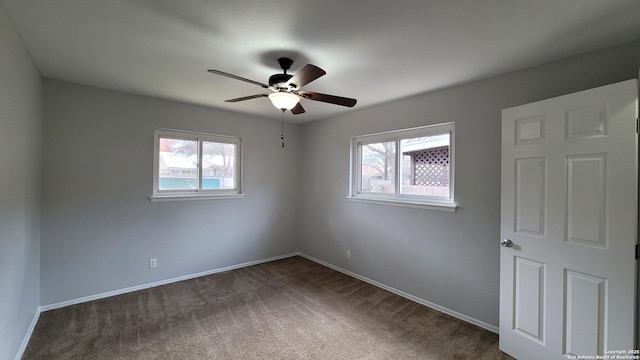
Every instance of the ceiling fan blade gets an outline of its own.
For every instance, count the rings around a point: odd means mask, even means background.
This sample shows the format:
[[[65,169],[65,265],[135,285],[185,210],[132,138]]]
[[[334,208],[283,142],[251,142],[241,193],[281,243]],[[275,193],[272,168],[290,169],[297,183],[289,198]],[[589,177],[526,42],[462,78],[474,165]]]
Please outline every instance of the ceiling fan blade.
[[[291,112],[294,114],[300,114],[305,113],[305,109],[303,107],[300,102],[298,102],[295,107],[291,109]]]
[[[256,94],[258,95],[254,95],[237,98],[225,100],[225,102],[236,102],[253,99],[262,97],[266,97],[269,95],[267,94]]]
[[[352,107],[357,103],[356,99],[349,98],[337,96],[318,93],[314,92],[306,91],[299,91],[298,94],[306,99],[324,102],[343,106]]]
[[[318,78],[326,74],[324,70],[314,65],[307,64],[287,81],[286,85],[290,85],[297,89],[299,89]]]
[[[217,70],[215,70],[209,69],[208,72],[219,75],[246,82],[260,86],[264,88],[268,88],[270,86],[269,85],[252,80],[235,75],[224,72]]]

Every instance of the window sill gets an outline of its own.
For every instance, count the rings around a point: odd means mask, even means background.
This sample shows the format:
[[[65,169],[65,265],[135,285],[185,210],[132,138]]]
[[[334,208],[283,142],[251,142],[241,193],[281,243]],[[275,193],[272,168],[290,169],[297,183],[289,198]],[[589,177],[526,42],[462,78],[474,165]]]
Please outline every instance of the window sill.
[[[196,195],[190,194],[173,194],[169,195],[154,195],[149,197],[150,202],[157,202],[180,201],[205,200],[218,200],[233,199],[244,198],[245,194],[206,194],[204,195],[200,194]]]
[[[457,208],[457,205],[453,204],[427,203],[428,202],[417,202],[394,200],[366,198],[361,197],[347,196],[347,199],[350,201],[380,205],[414,208],[429,210],[432,210],[448,212],[455,212]]]

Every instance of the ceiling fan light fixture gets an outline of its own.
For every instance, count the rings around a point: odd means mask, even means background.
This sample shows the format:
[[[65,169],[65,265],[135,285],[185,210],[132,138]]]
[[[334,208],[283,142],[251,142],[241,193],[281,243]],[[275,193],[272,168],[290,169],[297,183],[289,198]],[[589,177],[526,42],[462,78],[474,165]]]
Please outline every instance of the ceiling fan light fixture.
[[[300,100],[300,97],[292,93],[284,91],[274,92],[268,95],[269,98],[274,106],[275,107],[280,110],[290,110],[296,106]]]
[[[272,75],[269,79],[268,84],[252,80],[218,70],[210,69],[207,71],[213,74],[219,75],[257,85],[264,89],[269,89],[272,93],[265,93],[224,100],[232,103],[259,98],[268,97],[274,106],[279,110],[285,111],[290,110],[292,114],[297,115],[302,114],[306,112],[304,108],[300,103],[301,98],[308,100],[316,101],[349,107],[353,107],[357,101],[356,99],[324,94],[301,90],[301,88],[326,74],[324,70],[312,64],[308,64],[301,68],[295,75],[291,75],[286,72],[294,61],[288,58],[280,58],[278,61],[284,73]]]

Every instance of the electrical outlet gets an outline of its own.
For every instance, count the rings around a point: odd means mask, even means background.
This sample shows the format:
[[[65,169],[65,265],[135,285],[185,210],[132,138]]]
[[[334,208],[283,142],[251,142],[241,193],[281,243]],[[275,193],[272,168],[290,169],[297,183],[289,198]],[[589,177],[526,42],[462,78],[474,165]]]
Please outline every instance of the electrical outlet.
[[[351,252],[350,250],[346,250],[346,255],[347,259],[350,259],[351,257]]]
[[[157,266],[157,260],[156,258],[152,258],[150,259],[149,260],[149,268],[156,268]]]

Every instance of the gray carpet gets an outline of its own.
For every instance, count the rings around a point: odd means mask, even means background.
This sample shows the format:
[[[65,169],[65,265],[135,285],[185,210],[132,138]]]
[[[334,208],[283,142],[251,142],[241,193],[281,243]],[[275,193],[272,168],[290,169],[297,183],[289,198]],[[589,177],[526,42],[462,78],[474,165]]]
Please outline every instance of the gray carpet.
[[[512,359],[498,350],[496,334],[459,320],[300,257],[286,259],[180,282],[44,312],[40,317],[23,359],[398,359]]]

